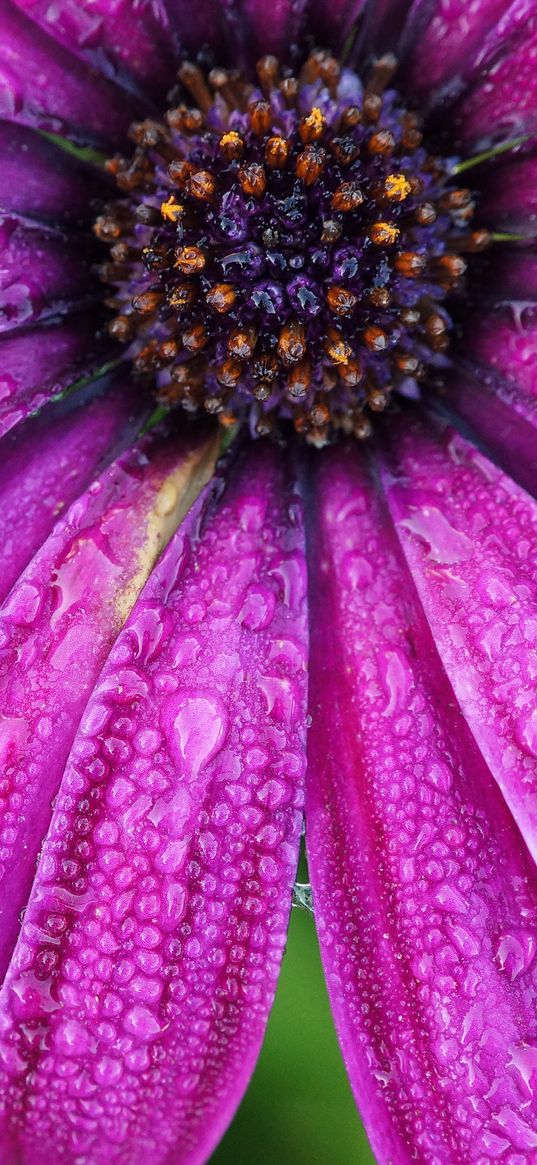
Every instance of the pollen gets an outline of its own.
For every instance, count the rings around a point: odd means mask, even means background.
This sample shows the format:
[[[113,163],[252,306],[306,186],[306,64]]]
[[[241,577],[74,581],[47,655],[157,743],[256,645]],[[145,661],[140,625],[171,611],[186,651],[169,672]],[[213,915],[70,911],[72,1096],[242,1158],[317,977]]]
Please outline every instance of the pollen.
[[[160,208],[160,213],[164,219],[175,224],[183,213],[184,209],[183,205],[176,200],[175,196],[171,194],[168,199],[162,202]]]
[[[386,197],[395,202],[402,202],[410,195],[412,187],[403,173],[395,173],[387,176],[384,182],[384,190]]]
[[[108,328],[115,342],[125,344],[141,389],[166,409],[183,408],[190,416],[214,415],[224,427],[247,422],[252,433],[279,436],[286,427],[317,447],[349,433],[362,442],[378,426],[387,424],[397,397],[417,397],[426,390],[427,372],[447,363],[451,328],[449,299],[463,290],[467,261],[491,242],[489,231],[474,227],[475,193],[449,181],[454,167],[428,149],[419,114],[406,109],[395,87],[397,61],[391,56],[376,61],[362,79],[326,51],[315,49],[294,69],[270,55],[259,60],[253,77],[225,68],[208,68],[203,58],[182,64],[170,107],[160,120],[147,120],[131,126],[132,157],[113,157],[107,169],[117,185],[117,196],[100,214],[93,231],[108,257],[99,270],[113,315]]]

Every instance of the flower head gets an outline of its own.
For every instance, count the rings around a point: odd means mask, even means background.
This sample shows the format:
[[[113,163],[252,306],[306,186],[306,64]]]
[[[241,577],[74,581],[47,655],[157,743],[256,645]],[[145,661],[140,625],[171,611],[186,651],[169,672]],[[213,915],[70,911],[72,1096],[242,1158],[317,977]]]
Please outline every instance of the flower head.
[[[537,885],[535,857],[537,551],[534,275],[535,161],[534,14],[515,2],[460,4],[211,3],[49,5],[4,3],[0,46],[3,267],[1,288],[0,515],[4,547],[0,614],[2,797],[0,808],[2,1165],[195,1165],[207,1161],[247,1085],[262,1039],[282,954],[305,809],[314,909],[335,1021],[353,1088],[378,1162],[519,1165],[535,1155]]]

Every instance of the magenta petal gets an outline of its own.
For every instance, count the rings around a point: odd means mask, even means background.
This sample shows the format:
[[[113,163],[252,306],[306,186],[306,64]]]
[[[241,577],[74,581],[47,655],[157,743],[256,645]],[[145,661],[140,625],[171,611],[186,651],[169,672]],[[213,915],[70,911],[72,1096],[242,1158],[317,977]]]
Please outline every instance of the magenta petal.
[[[521,232],[535,239],[537,232],[537,158],[533,156],[527,158],[517,159],[504,166],[492,170],[479,201],[480,220],[491,224],[492,228]]]
[[[537,399],[532,400],[509,380],[490,376],[481,368],[475,366],[453,375],[448,388],[448,400],[458,416],[469,424],[475,435],[488,449],[498,463],[529,493],[537,496],[537,462],[535,453],[537,446]]]
[[[112,77],[123,69],[144,88],[158,96],[162,96],[173,82],[173,56],[170,51],[169,32],[161,3],[155,3],[151,0],[93,0],[58,0],[52,5],[46,0],[14,0],[16,5],[68,49],[100,70],[105,69]]]
[[[134,430],[142,425],[143,413],[129,385],[122,383],[99,395],[78,394],[43,411],[40,417],[31,419],[0,443],[0,544],[2,548],[2,569],[0,579],[0,603],[3,599],[50,532],[54,523],[66,508],[87,486],[104,458],[110,460],[118,451],[117,445],[127,442]]]
[[[381,470],[388,504],[440,656],[467,723],[533,854],[537,858],[537,803],[533,793],[537,772],[537,720],[535,696],[535,669],[537,653],[537,504],[463,438],[449,430],[442,433],[407,421],[394,432],[393,451]]]
[[[533,1076],[537,1054],[537,886],[534,868],[500,793],[485,766],[448,685],[388,517],[363,458],[351,449],[323,453],[312,500],[313,515],[310,692],[311,726],[306,800],[308,853],[317,922],[327,981],[345,1061],[379,1165],[476,1165],[499,1160],[520,1165],[533,1159],[537,1145],[537,1120]]]
[[[51,807],[85,703],[111,645],[147,577],[167,535],[171,534],[182,492],[205,455],[205,445],[154,438],[122,455],[70,508],[14,586],[0,610],[0,733],[4,794],[0,808],[3,861],[0,870],[0,973],[4,970],[16,938],[20,911],[25,905],[33,877],[36,857],[50,819]]]
[[[537,77],[535,67],[537,48],[537,14],[533,0],[513,0],[504,11],[502,18],[479,48],[477,78],[470,93],[461,104],[457,113],[457,123],[461,137],[466,142],[494,137],[501,133],[507,137],[537,129]]]
[[[71,317],[65,321],[18,332],[0,339],[0,435],[4,433],[73,384],[81,377],[89,374],[103,365],[109,348],[105,341],[95,338],[95,322],[89,315]]]
[[[0,122],[0,163],[1,171],[0,210],[56,222],[86,219],[95,214],[92,201],[97,191],[97,181],[89,168],[80,166],[71,158],[38,133],[26,127],[7,122]]]
[[[300,496],[277,448],[258,446],[232,467],[223,493],[212,488],[193,509],[153,573],[112,652],[87,707],[62,782],[18,944],[3,991],[2,1046],[7,1052],[4,1097],[7,1103],[2,1165],[73,1165],[81,1159],[95,1165],[193,1165],[206,1161],[239,1101],[253,1068],[272,999],[284,944],[301,827],[306,706],[306,587]],[[40,1046],[34,1045],[32,1075],[21,1070],[37,1029],[43,1034]]]
[[[416,13],[414,19],[420,31],[416,38],[405,66],[405,77],[408,90],[425,96],[453,82],[459,88],[462,80],[473,74],[486,35],[506,10],[506,0],[473,0],[470,18],[468,10],[468,0],[435,0],[434,5],[427,0],[419,0],[414,6]]]
[[[78,60],[29,20],[7,0],[2,0],[0,19],[0,117],[58,133],[66,132],[83,141],[95,141],[114,144],[123,142],[129,124],[140,111],[139,104],[111,82]]]
[[[59,233],[21,220],[15,215],[0,216],[0,243],[1,253],[0,276],[0,332],[10,331],[17,327],[30,324],[89,301],[95,282],[89,265],[72,241],[67,247],[65,238]]]
[[[306,0],[272,0],[271,4],[263,0],[241,0],[234,5],[239,11],[241,19],[247,21],[251,51],[258,57],[268,52],[281,56],[287,55],[289,46],[295,42],[301,26]]]

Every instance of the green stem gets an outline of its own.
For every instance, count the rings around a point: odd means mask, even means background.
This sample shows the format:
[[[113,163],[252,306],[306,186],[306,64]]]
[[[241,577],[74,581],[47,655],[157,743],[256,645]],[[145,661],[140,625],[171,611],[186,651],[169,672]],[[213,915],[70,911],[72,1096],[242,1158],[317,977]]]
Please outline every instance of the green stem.
[[[462,173],[471,168],[495,157],[511,150],[528,140],[529,135],[523,135],[501,143],[458,163],[451,169],[450,174],[455,175]]]

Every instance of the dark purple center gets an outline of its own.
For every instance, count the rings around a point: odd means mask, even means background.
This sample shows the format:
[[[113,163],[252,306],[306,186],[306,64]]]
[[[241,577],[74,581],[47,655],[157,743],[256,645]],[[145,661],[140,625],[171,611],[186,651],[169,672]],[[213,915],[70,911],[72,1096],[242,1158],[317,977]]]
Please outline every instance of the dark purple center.
[[[114,287],[111,333],[128,346],[138,376],[150,381],[158,403],[217,415],[225,426],[247,417],[255,433],[270,433],[286,418],[308,441],[321,445],[339,430],[363,438],[371,431],[370,414],[385,410],[394,393],[417,398],[430,369],[445,366],[450,322],[444,300],[458,289],[467,265],[461,253],[481,250],[490,241],[487,232],[468,228],[474,209],[471,193],[450,183],[448,161],[426,152],[417,115],[406,111],[390,82],[396,63],[390,56],[373,63],[366,83],[324,51],[310,54],[298,76],[270,56],[257,64],[258,86],[233,72],[185,63],[179,73],[180,88],[162,122],[146,121],[130,127],[135,148],[131,158],[115,158],[107,165],[123,194],[99,218],[94,229],[101,240],[111,244],[111,260],[102,267],[102,278]]]

